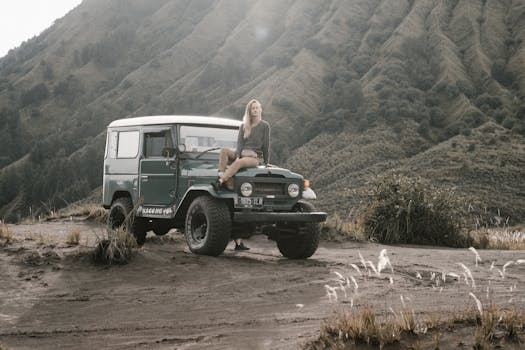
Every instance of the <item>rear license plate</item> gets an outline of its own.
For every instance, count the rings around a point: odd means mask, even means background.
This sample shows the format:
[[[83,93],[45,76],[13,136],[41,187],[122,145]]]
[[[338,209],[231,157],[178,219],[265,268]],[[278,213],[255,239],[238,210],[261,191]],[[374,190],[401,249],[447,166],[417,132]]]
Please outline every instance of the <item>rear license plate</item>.
[[[237,197],[235,200],[235,206],[238,207],[250,207],[248,208],[255,207],[261,207],[263,204],[263,198],[261,197]]]

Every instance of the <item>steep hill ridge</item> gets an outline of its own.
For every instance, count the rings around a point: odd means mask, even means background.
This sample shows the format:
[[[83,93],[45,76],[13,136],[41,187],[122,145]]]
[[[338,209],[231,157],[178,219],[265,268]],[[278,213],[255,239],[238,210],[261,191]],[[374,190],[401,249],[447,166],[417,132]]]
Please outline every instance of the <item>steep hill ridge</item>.
[[[151,0],[86,0],[41,35],[30,40],[0,60],[0,216],[11,220],[40,210],[59,207],[83,197],[101,184],[104,127],[112,120],[128,116],[160,114],[208,114],[241,117],[246,101],[255,96],[263,102],[264,116],[272,125],[272,162],[287,165],[313,179],[323,210],[345,212],[364,203],[366,184],[370,177],[394,170],[413,176],[424,176],[441,185],[455,185],[473,203],[500,209],[517,220],[525,218],[524,190],[521,179],[525,128],[525,1],[415,0],[312,0]]]

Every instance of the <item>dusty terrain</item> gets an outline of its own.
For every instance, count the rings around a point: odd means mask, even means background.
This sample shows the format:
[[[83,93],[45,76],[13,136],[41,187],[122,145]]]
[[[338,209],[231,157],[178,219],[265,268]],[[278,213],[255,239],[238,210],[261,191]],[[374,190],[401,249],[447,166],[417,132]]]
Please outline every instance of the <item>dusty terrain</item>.
[[[190,254],[182,235],[174,231],[163,237],[150,236],[128,265],[106,267],[93,265],[89,255],[97,235],[103,235],[103,226],[84,222],[64,221],[37,224],[9,226],[16,240],[8,245],[0,245],[0,344],[12,349],[88,349],[97,348],[120,349],[148,348],[163,349],[269,349],[296,349],[318,336],[321,321],[336,311],[371,304],[378,313],[385,315],[401,310],[401,295],[409,308],[413,310],[418,318],[437,312],[445,316],[470,308],[476,311],[476,304],[468,292],[474,292],[485,307],[491,301],[502,307],[525,309],[525,264],[517,264],[518,259],[525,259],[523,251],[479,251],[482,260],[476,268],[474,254],[466,249],[426,248],[410,246],[385,246],[368,243],[344,242],[323,242],[314,257],[304,261],[292,261],[281,257],[274,243],[260,236],[246,242],[252,248],[249,252],[235,253],[231,246],[218,258]],[[358,253],[376,266],[381,249],[386,249],[394,272],[388,267],[379,275],[365,272]],[[325,286],[338,287],[335,271],[346,277],[354,276],[358,289],[352,281],[346,288],[337,290],[337,300],[329,300]],[[454,347],[471,341],[461,329],[442,334],[442,341]],[[76,230],[81,233],[80,246],[68,246],[65,242],[67,235]],[[462,273],[464,269],[457,263],[462,263],[471,270],[476,287],[466,284]],[[460,282],[448,275],[443,282],[443,272],[453,272],[460,276]]]

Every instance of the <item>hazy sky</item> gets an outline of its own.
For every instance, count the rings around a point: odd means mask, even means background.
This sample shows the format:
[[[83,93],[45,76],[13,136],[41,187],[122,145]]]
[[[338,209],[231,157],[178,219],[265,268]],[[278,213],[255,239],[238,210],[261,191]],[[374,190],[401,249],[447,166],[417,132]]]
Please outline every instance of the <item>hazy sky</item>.
[[[55,20],[62,17],[68,12],[82,2],[82,0],[0,0],[0,57],[5,56],[10,49],[17,47],[24,41],[33,37],[39,34],[44,30],[52,25]]]

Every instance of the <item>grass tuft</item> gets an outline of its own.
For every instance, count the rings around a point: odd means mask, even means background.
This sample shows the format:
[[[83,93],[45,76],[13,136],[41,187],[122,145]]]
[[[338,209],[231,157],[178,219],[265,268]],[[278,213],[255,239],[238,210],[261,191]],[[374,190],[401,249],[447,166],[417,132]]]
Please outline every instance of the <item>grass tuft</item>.
[[[83,205],[72,205],[56,213],[54,218],[62,218],[82,216],[86,217],[88,219],[103,223],[107,222],[107,210],[99,205],[93,204],[85,204]]]
[[[383,322],[379,322],[373,309],[367,306],[355,311],[346,311],[338,313],[322,322],[320,334],[318,339],[305,344],[304,349],[342,349],[353,348],[352,344],[358,348],[362,345],[377,346],[378,348],[411,344],[409,348],[416,349],[421,347],[420,343],[429,337],[424,335],[430,332],[435,348],[439,348],[441,334],[466,325],[475,325],[472,347],[474,349],[492,349],[501,341],[501,337],[516,344],[521,344],[520,334],[525,330],[525,312],[521,310],[502,310],[493,305],[485,309],[481,316],[477,310],[475,312],[459,311],[448,318],[444,319],[434,317],[421,324],[416,322],[414,312],[405,308]]]
[[[327,218],[326,222],[322,224],[322,230],[321,232],[323,239],[334,241],[348,239],[359,241],[365,241],[365,236],[362,229],[362,225],[358,221],[350,219],[350,214],[347,219],[343,219],[337,212]]]
[[[8,226],[3,224],[1,225],[0,226],[0,239],[5,240],[5,244],[8,244],[12,242],[14,238],[13,232],[7,227]]]
[[[93,255],[94,262],[106,265],[111,265],[115,264],[120,265],[126,264],[130,261],[137,246],[136,240],[132,235],[128,233],[121,226],[116,230],[108,230],[106,237],[97,237],[96,246]]]
[[[363,344],[372,345],[381,347],[387,344],[391,344],[400,340],[400,333],[402,329],[398,323],[394,322],[381,323],[377,320],[372,308],[368,306],[364,306],[357,311],[348,311],[340,313],[326,320],[322,324],[319,339],[315,342],[308,344],[307,348],[311,349],[344,347],[344,344],[352,340],[356,345]]]
[[[66,243],[70,245],[78,245],[80,241],[80,233],[78,230],[74,230],[76,231],[73,231],[68,235],[66,239]]]

